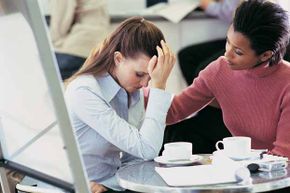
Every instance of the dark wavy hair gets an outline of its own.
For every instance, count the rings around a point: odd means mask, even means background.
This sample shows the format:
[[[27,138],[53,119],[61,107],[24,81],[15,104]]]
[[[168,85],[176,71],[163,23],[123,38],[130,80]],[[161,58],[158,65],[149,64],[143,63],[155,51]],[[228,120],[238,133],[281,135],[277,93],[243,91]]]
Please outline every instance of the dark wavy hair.
[[[269,65],[275,65],[282,59],[285,54],[286,50],[289,40],[289,19],[286,11],[284,10],[277,4],[262,0],[249,0],[241,3],[237,9],[233,20],[233,24],[234,30],[241,33],[249,39],[251,44],[251,48],[259,55],[268,50],[272,51],[273,55],[269,61]]]

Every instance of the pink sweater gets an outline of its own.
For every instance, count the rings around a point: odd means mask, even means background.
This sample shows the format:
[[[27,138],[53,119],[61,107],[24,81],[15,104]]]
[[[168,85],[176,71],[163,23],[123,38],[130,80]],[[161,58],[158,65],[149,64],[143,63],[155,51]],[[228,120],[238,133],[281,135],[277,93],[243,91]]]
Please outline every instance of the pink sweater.
[[[275,154],[286,156],[290,159],[290,62],[282,61],[277,65],[270,67],[263,65],[250,70],[231,70],[225,61],[225,57],[221,57],[210,64],[207,68],[200,72],[199,76],[193,81],[193,83],[180,94],[175,96],[167,117],[167,123],[172,124],[181,121],[206,105],[215,98],[218,102],[222,110],[225,124],[233,136],[248,136],[252,138],[252,148],[266,148]]]

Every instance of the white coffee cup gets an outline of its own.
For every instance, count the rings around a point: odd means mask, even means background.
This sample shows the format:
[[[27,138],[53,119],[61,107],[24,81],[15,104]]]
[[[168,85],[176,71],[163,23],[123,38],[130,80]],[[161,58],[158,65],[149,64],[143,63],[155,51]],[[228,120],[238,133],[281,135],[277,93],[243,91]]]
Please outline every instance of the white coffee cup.
[[[223,150],[226,155],[231,158],[236,159],[244,159],[249,157],[251,152],[251,138],[249,137],[240,136],[236,136],[234,137],[227,137],[222,140],[223,141],[218,141],[215,146],[216,146],[216,149],[219,150]],[[219,146],[219,144],[223,144],[223,147],[225,148],[221,149]]]
[[[162,152],[162,156],[167,160],[177,160],[175,161],[182,160],[189,160],[192,154],[192,143],[188,142],[175,142],[171,143],[166,143],[164,146],[164,151]]]

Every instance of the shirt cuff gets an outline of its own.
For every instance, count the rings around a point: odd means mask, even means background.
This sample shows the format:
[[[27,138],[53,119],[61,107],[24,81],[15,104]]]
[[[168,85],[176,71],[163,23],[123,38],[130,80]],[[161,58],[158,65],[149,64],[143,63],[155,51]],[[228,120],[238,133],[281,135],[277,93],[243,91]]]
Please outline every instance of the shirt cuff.
[[[173,94],[167,92],[163,90],[155,88],[150,88],[150,92],[148,102],[146,113],[147,118],[148,117],[155,118],[161,119],[160,118],[165,120],[167,113],[171,104],[173,98]]]

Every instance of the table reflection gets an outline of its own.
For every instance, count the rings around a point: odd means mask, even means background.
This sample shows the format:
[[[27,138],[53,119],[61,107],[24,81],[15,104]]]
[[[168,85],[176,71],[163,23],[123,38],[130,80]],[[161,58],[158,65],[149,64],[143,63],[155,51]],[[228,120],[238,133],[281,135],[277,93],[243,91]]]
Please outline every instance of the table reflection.
[[[231,183],[211,185],[196,186],[180,187],[174,187],[168,186],[155,170],[155,166],[162,167],[166,167],[163,165],[161,165],[152,161],[146,161],[133,164],[122,168],[118,171],[117,176],[119,182],[122,187],[135,191],[142,192],[161,192],[168,193],[172,192],[193,193],[206,192],[208,193],[213,192],[217,193],[238,192],[258,192],[281,189],[290,186],[290,168],[289,165],[286,169],[269,172],[259,172],[251,175],[252,180],[252,184],[245,185],[236,183]],[[203,159],[199,164],[210,164],[209,155],[203,155]]]

